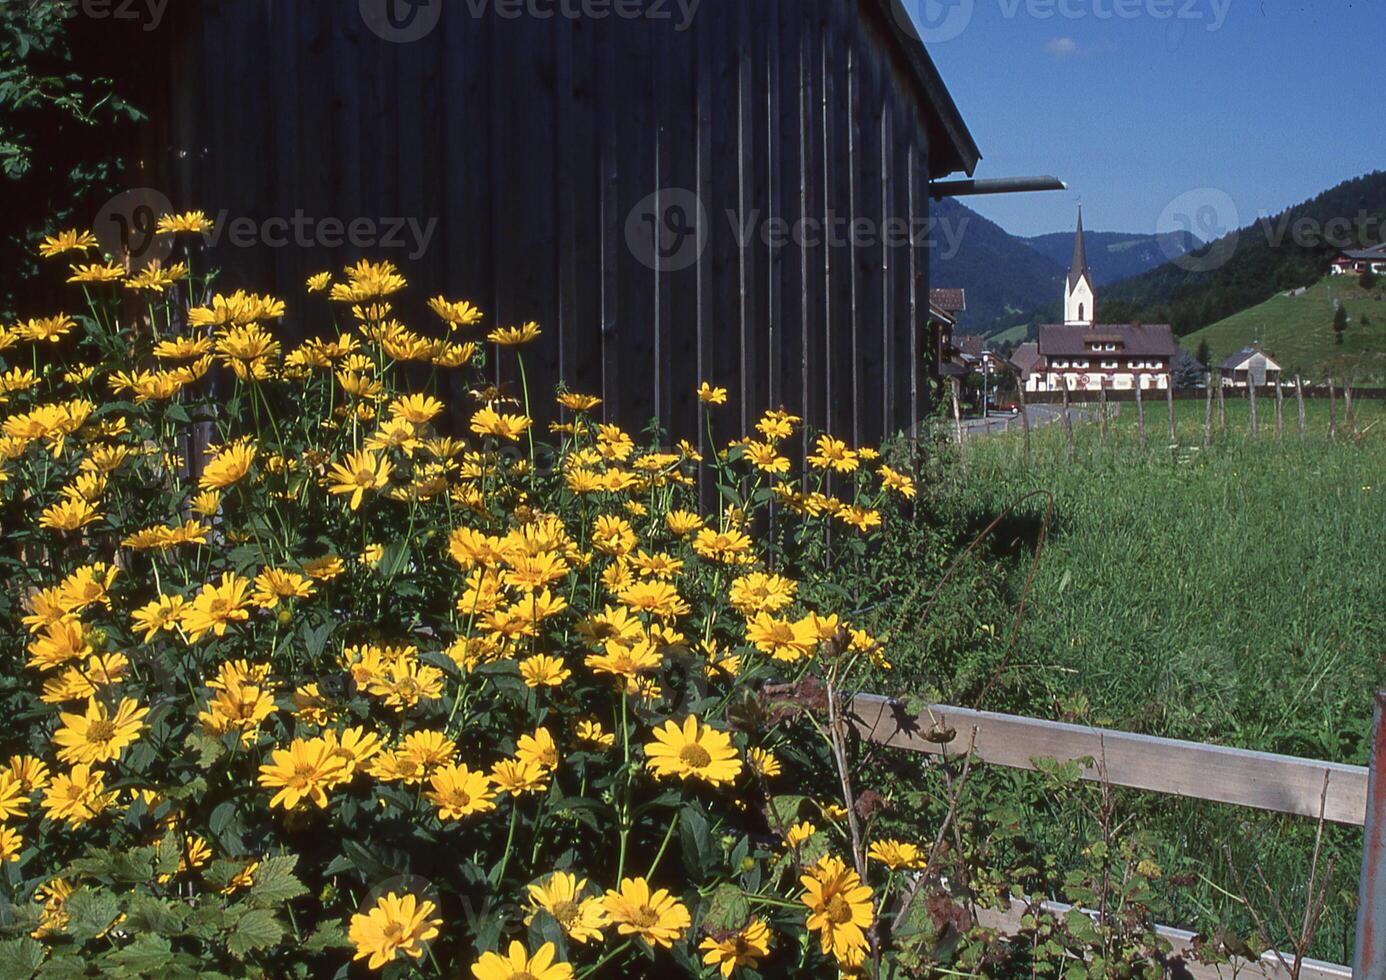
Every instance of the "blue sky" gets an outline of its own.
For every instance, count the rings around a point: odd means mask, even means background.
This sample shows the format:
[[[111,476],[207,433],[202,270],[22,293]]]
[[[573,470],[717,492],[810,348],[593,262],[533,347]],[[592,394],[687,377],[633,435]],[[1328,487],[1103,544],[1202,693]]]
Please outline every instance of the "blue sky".
[[[1306,199],[1344,180],[1386,166],[1386,111],[1380,75],[1386,64],[1386,0],[897,0],[908,8],[984,155],[977,177],[1053,174],[1067,181],[1071,191],[975,199],[965,202],[1015,234],[1031,235],[1071,228],[1079,199],[1090,229],[1147,232],[1169,229],[1172,214],[1201,213],[1221,218],[1200,223],[1214,227],[1236,218],[1241,225]]]

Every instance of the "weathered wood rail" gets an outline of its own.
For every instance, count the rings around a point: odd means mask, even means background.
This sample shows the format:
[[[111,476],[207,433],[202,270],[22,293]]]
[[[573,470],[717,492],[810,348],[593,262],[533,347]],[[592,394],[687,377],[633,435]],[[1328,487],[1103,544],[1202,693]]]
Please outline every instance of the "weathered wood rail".
[[[1036,770],[1036,760],[1089,760],[1082,778],[1135,789],[1258,809],[1365,828],[1354,968],[1315,961],[1303,962],[1300,980],[1332,980],[1351,977],[1386,978],[1386,786],[1377,785],[1375,766],[1379,754],[1386,751],[1386,727],[1382,720],[1386,695],[1378,695],[1371,768],[1353,766],[934,704],[915,715],[894,699],[864,694],[854,698],[851,721],[861,738],[885,746],[943,756],[970,754],[981,762],[1015,769]],[[1221,980],[1235,971],[1196,963],[1188,959],[1194,934],[1161,926],[1159,931],[1171,944],[1171,976],[1191,980]],[[1238,963],[1236,977],[1288,980],[1290,974],[1276,953],[1268,953],[1259,961]],[[1008,933],[1018,932],[1025,905],[1018,903],[1007,911],[980,911],[979,924]],[[1046,902],[1046,908],[1066,912],[1068,907]]]

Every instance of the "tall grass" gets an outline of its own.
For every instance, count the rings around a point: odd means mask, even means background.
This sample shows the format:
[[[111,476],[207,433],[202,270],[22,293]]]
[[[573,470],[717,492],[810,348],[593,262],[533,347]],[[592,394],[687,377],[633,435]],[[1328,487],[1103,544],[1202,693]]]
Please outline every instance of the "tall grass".
[[[1383,563],[1386,558],[1386,414],[1379,403],[1356,405],[1357,437],[1347,431],[1341,401],[1338,406],[1339,440],[1327,439],[1328,404],[1310,403],[1308,437],[1301,441],[1290,400],[1282,434],[1275,433],[1273,404],[1261,399],[1261,435],[1253,440],[1245,401],[1228,402],[1228,426],[1203,448],[1203,403],[1177,404],[1177,441],[1168,443],[1164,402],[1147,405],[1148,449],[1138,449],[1134,405],[1123,405],[1104,442],[1095,422],[1077,426],[1072,450],[1058,424],[1034,432],[1028,459],[1019,434],[974,439],[965,446],[966,470],[942,498],[979,522],[1029,491],[1046,488],[1055,496],[1055,522],[1035,580],[1004,703],[989,707],[1134,731],[1365,765],[1374,689],[1382,683],[1386,635]],[[1188,874],[1169,894],[1170,913],[1182,924],[1248,923],[1245,909],[1227,893],[1259,863],[1281,900],[1293,907],[1307,872],[1314,834],[1313,822],[1132,793],[1128,798],[1139,827],[1158,836],[1168,869]],[[1339,859],[1338,890],[1315,953],[1342,962],[1348,959],[1360,832],[1336,828],[1328,834],[1328,851]],[[1050,812],[1035,812],[1035,832],[1061,851],[1078,830],[1071,810],[1057,804]],[[1021,520],[1001,546],[1029,547],[1036,522]],[[1227,869],[1222,845],[1230,845],[1237,875]],[[1017,562],[1015,587],[1026,570]]]

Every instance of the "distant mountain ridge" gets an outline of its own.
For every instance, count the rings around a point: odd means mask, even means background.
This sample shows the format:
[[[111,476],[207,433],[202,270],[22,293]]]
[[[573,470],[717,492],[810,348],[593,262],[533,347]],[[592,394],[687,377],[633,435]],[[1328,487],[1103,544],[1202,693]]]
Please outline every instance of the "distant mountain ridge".
[[[968,308],[959,321],[958,332],[989,336],[1028,324],[1051,321],[1061,315],[1063,288],[1073,249],[1073,231],[1060,232],[1029,238],[1016,236],[954,199],[941,199],[934,203],[930,284],[936,287],[959,287],[966,290]],[[1183,233],[1161,237],[1133,233],[1085,232],[1089,267],[1099,287],[1145,272],[1202,244],[1194,235]]]
[[[1142,274],[1171,260],[1201,247],[1205,243],[1188,231],[1154,235],[1085,231],[1085,241],[1089,267],[1098,288]],[[1067,269],[1071,260],[1074,232],[1059,232],[1020,240]]]

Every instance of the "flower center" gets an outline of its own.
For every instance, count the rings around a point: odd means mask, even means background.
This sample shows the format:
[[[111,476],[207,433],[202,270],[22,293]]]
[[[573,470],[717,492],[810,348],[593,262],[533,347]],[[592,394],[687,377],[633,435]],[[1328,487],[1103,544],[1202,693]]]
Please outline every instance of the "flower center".
[[[356,483],[362,486],[372,486],[376,475],[373,470],[367,469],[361,469],[355,472],[355,479]]]
[[[638,907],[631,917],[633,924],[642,929],[648,929],[654,927],[659,921],[659,916],[657,912],[648,905]]]
[[[826,909],[829,919],[836,924],[843,924],[849,922],[852,918],[852,912],[850,904],[840,894],[830,897]]]
[[[98,720],[91,723],[87,732],[87,741],[105,743],[110,741],[116,733],[115,725],[110,720]]]
[[[566,928],[577,916],[579,907],[575,901],[565,900],[554,904],[550,911],[554,919]]]
[[[211,600],[208,607],[209,615],[213,617],[217,617],[224,616],[229,608],[229,603],[226,599],[218,597]]]
[[[703,768],[708,766],[712,760],[708,751],[699,744],[694,743],[685,746],[680,752],[679,759],[693,768]]]

